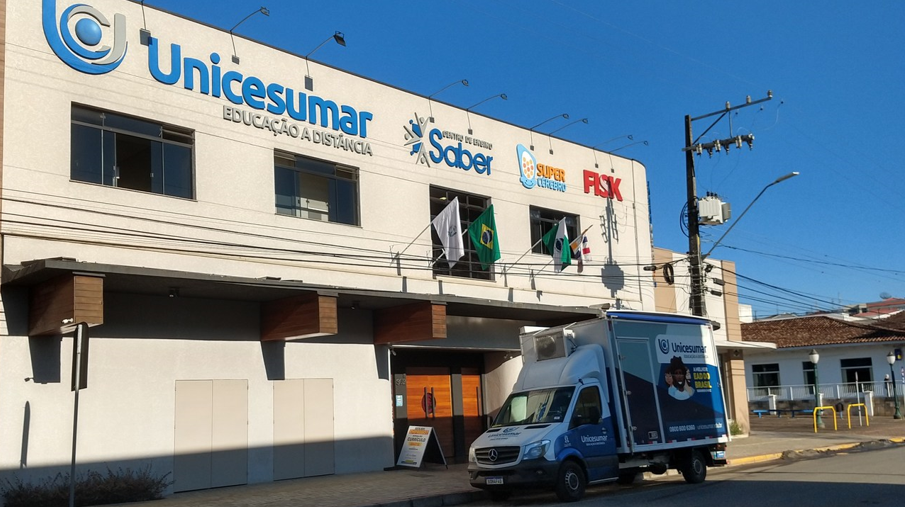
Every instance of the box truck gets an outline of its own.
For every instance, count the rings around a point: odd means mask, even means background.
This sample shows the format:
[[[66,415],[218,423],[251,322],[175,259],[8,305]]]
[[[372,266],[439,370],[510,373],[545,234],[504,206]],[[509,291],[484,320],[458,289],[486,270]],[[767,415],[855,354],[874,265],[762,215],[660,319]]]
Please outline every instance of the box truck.
[[[708,467],[726,465],[725,449],[729,438],[716,350],[710,321],[699,317],[650,312],[610,311],[595,319],[553,328],[523,328],[520,339],[523,365],[512,391],[489,428],[470,446],[468,470],[472,486],[490,491],[493,500],[504,500],[517,488],[551,488],[561,501],[576,501],[583,497],[586,485],[610,482],[632,482],[640,472],[665,473],[669,469],[677,469],[688,483],[704,482]]]

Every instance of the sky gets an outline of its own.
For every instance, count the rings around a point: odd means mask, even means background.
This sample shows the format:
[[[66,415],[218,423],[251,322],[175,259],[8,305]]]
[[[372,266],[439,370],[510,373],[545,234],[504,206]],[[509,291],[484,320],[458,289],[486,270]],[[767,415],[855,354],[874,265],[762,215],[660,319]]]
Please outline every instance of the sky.
[[[560,129],[555,136],[638,160],[647,168],[654,246],[685,253],[689,247],[682,216],[686,198],[684,118],[697,117],[766,97],[771,90],[772,100],[735,110],[714,125],[717,116],[693,121],[693,134],[702,143],[753,133],[754,146],[695,158],[698,196],[713,192],[732,205],[733,219],[721,226],[701,226],[702,252],[706,253],[732,224],[736,224],[712,253],[713,258],[736,262],[740,303],[751,305],[757,318],[787,311],[800,314],[893,297],[905,298],[905,216],[902,112],[905,100],[905,1],[724,1],[479,0],[409,1],[337,0],[322,2],[289,0],[148,0],[144,3],[226,30],[263,5],[271,14],[248,17],[234,33],[298,54],[307,55],[337,30],[345,34],[346,48],[332,42],[319,47],[310,59],[427,97],[464,78],[470,86],[450,86],[433,98],[463,108],[503,92],[509,100],[489,100],[473,111],[527,128],[563,112],[571,119],[547,123],[536,132],[547,133],[582,117],[589,120]],[[801,175],[766,188],[772,181],[794,171]]]

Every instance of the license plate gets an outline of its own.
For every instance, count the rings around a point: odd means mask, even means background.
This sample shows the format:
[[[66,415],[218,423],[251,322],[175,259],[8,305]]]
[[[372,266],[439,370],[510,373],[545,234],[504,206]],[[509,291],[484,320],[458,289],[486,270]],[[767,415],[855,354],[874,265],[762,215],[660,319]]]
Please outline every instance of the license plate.
[[[503,477],[487,477],[486,480],[486,484],[489,485],[500,485],[504,484]]]
[[[712,457],[715,459],[719,459],[721,460],[726,458],[725,451],[712,451]]]

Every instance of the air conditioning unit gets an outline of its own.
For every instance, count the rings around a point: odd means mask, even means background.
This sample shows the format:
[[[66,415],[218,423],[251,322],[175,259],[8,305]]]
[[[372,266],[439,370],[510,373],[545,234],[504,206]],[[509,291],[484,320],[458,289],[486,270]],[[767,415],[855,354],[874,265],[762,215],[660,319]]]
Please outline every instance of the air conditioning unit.
[[[570,345],[567,341],[568,337],[572,336],[571,331],[566,330],[562,330],[555,333],[541,334],[534,337],[534,347],[537,360],[538,361],[567,357],[571,349]]]

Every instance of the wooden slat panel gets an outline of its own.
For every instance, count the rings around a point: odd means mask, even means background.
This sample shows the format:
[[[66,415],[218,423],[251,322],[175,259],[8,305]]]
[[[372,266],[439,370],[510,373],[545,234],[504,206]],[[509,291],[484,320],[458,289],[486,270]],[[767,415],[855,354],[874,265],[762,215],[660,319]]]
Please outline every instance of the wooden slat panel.
[[[29,335],[34,336],[66,334],[73,331],[78,323],[85,322],[90,326],[103,325],[104,319],[103,277],[75,274],[66,274],[32,287],[30,295],[29,314]],[[70,323],[63,324],[64,320]]]
[[[447,368],[445,373],[436,374],[413,375],[406,371],[406,404],[408,408],[408,424],[414,426],[429,426],[434,428],[444,456],[448,459],[455,455],[450,376]],[[429,393],[433,392],[434,410],[425,413],[430,396],[426,396],[425,392]]]
[[[374,322],[374,344],[388,344],[404,342],[444,339],[447,337],[446,310],[445,305],[426,302],[383,309],[375,313]]]
[[[287,340],[336,334],[338,329],[336,297],[320,295],[312,293],[264,303],[261,308],[261,341],[272,341]]]
[[[463,368],[462,379],[463,417],[464,418],[465,444],[469,445],[483,433],[484,429],[483,412],[482,408],[481,377],[479,374],[466,374]]]

